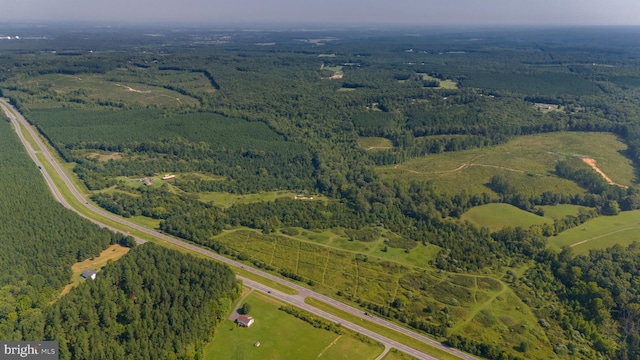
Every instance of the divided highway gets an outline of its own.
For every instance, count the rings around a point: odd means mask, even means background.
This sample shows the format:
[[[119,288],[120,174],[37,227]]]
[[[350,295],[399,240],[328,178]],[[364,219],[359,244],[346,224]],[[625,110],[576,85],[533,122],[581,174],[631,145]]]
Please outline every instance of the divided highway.
[[[362,310],[357,309],[301,286],[268,273],[249,267],[245,267],[242,263],[223,257],[218,254],[162,233],[137,225],[93,205],[79,192],[65,171],[54,159],[34,129],[19,112],[4,99],[0,98],[0,105],[13,124],[18,135],[30,156],[40,168],[43,175],[55,198],[66,207],[76,212],[80,215],[101,226],[117,232],[123,231],[90,218],[76,211],[63,197],[50,176],[42,165],[30,143],[26,140],[21,130],[20,123],[24,126],[35,141],[39,151],[51,165],[78,201],[84,206],[96,214],[144,233],[199,253],[216,260],[239,268],[294,289],[299,293],[295,295],[290,295],[283,293],[257,282],[241,276],[237,276],[243,283],[252,288],[269,294],[276,298],[333,322],[339,323],[344,327],[363,334],[382,343],[386,349],[395,348],[419,359],[437,360],[437,358],[374,332],[308,305],[303,301],[307,297],[312,297],[358,317],[396,331],[441,350],[465,360],[477,360],[477,358],[453,348],[448,347],[434,340],[390,322],[376,317],[365,316]],[[140,243],[144,243],[143,239],[135,238]]]

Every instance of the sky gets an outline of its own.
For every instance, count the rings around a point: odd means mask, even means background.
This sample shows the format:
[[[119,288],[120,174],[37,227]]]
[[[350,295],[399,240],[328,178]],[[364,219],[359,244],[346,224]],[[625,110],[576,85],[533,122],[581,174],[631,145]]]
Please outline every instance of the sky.
[[[437,25],[640,25],[640,0],[634,0],[326,0],[5,0],[0,13],[0,22],[61,21],[108,23],[112,22],[147,23],[153,22],[226,24],[235,23],[269,23],[312,24],[327,23],[351,25],[376,24]]]

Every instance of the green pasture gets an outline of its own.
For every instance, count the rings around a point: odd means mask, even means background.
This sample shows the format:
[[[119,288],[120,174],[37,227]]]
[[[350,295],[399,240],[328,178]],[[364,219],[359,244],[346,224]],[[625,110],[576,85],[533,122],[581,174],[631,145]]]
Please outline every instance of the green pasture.
[[[366,150],[381,150],[390,149],[394,147],[392,141],[388,139],[380,137],[360,137],[358,140],[358,145],[362,148]]]
[[[417,75],[421,76],[422,80],[430,81],[434,80],[439,82],[440,86],[436,88],[445,89],[458,89],[458,87],[457,83],[451,80],[443,80],[436,78],[433,77],[425,73],[420,73]]]
[[[616,182],[625,185],[632,185],[635,181],[634,169],[630,160],[621,154],[627,146],[618,140],[615,135],[608,133],[562,132],[516,137],[507,143],[493,147],[429,155],[407,161],[402,164],[378,167],[379,174],[387,180],[398,179],[407,181],[414,180],[424,181],[429,179],[438,190],[449,193],[457,193],[464,190],[474,193],[492,193],[486,185],[494,175],[500,175],[506,178],[524,194],[535,195],[547,191],[572,194],[585,192],[571,181],[554,176],[555,164],[558,159],[574,156],[587,156],[595,159],[599,168]]]
[[[551,219],[560,219],[570,215],[572,216],[576,216],[580,213],[580,209],[588,209],[582,206],[567,204],[557,204],[559,205],[547,206],[539,206],[544,212],[544,217]]]
[[[374,343],[367,343],[360,340],[349,333],[340,335],[323,329],[315,328],[312,325],[282,311],[278,310],[279,306],[286,304],[265,295],[253,292],[243,301],[252,305],[251,315],[255,320],[255,324],[248,328],[237,327],[231,320],[224,320],[216,329],[213,341],[204,347],[205,359],[251,360],[286,359],[296,360],[301,359],[375,359],[383,350],[381,345]],[[260,342],[260,346],[254,346],[256,342]]]
[[[622,212],[614,216],[602,216],[592,219],[577,227],[565,231],[554,237],[548,238],[548,245],[552,248],[558,250],[566,246],[570,246],[575,254],[586,254],[592,249],[601,249],[610,247],[616,244],[626,246],[635,241],[640,241],[640,211],[634,211]]]
[[[553,219],[542,217],[537,215],[520,209],[512,205],[500,203],[495,203],[475,207],[470,209],[462,215],[462,220],[466,220],[480,227],[485,227],[493,231],[499,230],[507,226],[528,228],[534,225],[541,225],[545,223],[553,223]]]

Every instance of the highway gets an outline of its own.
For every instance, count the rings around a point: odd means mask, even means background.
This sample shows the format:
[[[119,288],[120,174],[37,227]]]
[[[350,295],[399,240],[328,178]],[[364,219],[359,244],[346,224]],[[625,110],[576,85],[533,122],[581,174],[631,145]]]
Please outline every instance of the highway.
[[[54,196],[63,206],[76,212],[81,216],[101,226],[116,232],[124,233],[123,231],[104,224],[94,219],[89,218],[76,211],[63,197],[50,176],[37,158],[36,152],[25,138],[19,125],[23,125],[31,135],[40,151],[75,197],[81,204],[93,212],[128,227],[179,246],[199,253],[216,260],[245,270],[259,276],[273,281],[296,290],[299,294],[293,295],[288,295],[252,280],[238,275],[238,279],[251,288],[266,293],[280,300],[336,323],[340,323],[343,327],[356,331],[382,343],[387,348],[395,348],[419,359],[438,360],[435,357],[388,338],[304,303],[305,297],[312,297],[363,319],[397,331],[405,335],[428,344],[433,347],[465,360],[477,360],[477,358],[398,325],[377,317],[364,315],[363,310],[352,307],[326,296],[266,272],[246,266],[241,263],[224,257],[216,253],[148,228],[135,224],[93,205],[77,189],[62,167],[56,162],[36,131],[18,111],[10,105],[6,99],[0,98],[0,106],[13,124],[18,135],[30,156],[36,164],[41,167],[41,171]],[[136,242],[143,243],[144,239],[136,238]]]

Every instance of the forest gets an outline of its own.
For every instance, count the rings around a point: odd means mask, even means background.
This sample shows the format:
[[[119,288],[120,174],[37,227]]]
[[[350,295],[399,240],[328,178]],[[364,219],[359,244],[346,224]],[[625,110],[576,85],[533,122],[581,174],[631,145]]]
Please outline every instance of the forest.
[[[23,150],[7,119],[1,119],[0,163],[6,176],[22,180],[2,182],[0,194],[2,204],[0,237],[2,273],[1,283],[0,337],[4,340],[58,340],[61,359],[140,359],[157,358],[194,359],[202,355],[203,344],[211,340],[216,323],[226,315],[239,292],[235,277],[228,267],[149,244],[137,247],[125,257],[104,267],[95,281],[89,280],[59,300],[60,291],[70,280],[72,263],[95,257],[110,244],[136,245],[133,238],[101,228],[60,205],[51,196],[36,167]]]
[[[275,31],[248,32],[216,29],[186,31],[163,37],[148,38],[140,28],[115,31],[107,36],[94,29],[82,33],[59,27],[53,39],[0,43],[0,92],[30,120],[82,182],[94,203],[125,218],[144,217],[156,221],[158,229],[287,278],[432,335],[456,347],[487,358],[596,358],[640,359],[638,335],[640,295],[633,291],[635,243],[591,250],[588,255],[573,255],[569,247],[557,253],[548,246],[556,235],[602,217],[640,209],[637,180],[640,175],[640,58],[638,29],[518,29],[511,32],[486,29],[477,31],[420,29],[417,37],[398,31],[355,30]],[[510,172],[494,167],[481,191],[446,191],[429,181],[399,176],[382,177],[379,171],[429,156],[495,147],[531,134],[566,133],[612,133],[627,148],[617,154],[635,168],[631,186],[610,184],[573,153],[550,153],[558,159],[543,176],[574,183],[580,191],[555,190],[534,193],[512,181]],[[324,286],[322,278],[267,259],[259,244],[290,241],[298,247],[321,245],[341,256],[354,256],[353,263],[398,270],[398,290],[378,293]],[[508,286],[518,304],[537,319],[526,332],[489,311],[470,321],[492,329],[493,339],[457,320],[474,311],[462,292],[457,300],[438,298],[436,285],[428,284],[431,272],[464,278],[487,276]],[[530,228],[506,227],[495,232],[460,219],[469,209],[492,203],[510,204],[523,211],[542,216],[547,206],[571,205],[582,210]],[[94,229],[97,246],[76,249],[71,241],[58,249],[68,259],[57,267],[61,279],[21,278],[27,270],[17,270],[2,283],[54,289],[63,284],[70,261],[83,259],[119,239]],[[431,258],[411,264],[413,254],[427,248],[437,249]],[[241,246],[237,231],[251,231],[256,240]],[[183,355],[194,349],[177,339],[172,350]],[[375,139],[385,145],[369,149],[360,145],[363,139]],[[292,194],[273,200],[260,200],[263,195],[282,191]],[[513,169],[537,182],[533,169]],[[235,200],[223,205],[215,200],[223,195]],[[130,351],[122,341],[113,354]],[[339,240],[320,242],[327,232]],[[175,174],[175,180],[160,180],[164,174]],[[385,245],[372,254],[375,241]],[[252,195],[255,201],[238,201]],[[193,337],[204,337],[195,328]]]

